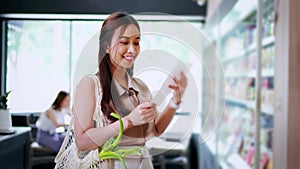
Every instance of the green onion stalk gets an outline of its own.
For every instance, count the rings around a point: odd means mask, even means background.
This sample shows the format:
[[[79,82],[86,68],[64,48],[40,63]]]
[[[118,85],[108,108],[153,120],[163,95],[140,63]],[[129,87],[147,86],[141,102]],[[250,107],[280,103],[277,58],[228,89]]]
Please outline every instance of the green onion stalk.
[[[112,137],[106,141],[100,149],[100,151],[98,155],[101,160],[116,159],[120,160],[125,169],[128,169],[125,162],[124,158],[126,158],[126,155],[130,155],[128,154],[135,155],[140,155],[142,154],[138,151],[142,149],[142,148],[139,147],[130,149],[122,149],[116,150],[116,149],[120,142],[122,138],[124,130],[124,127],[122,119],[119,115],[115,113],[111,113],[110,115],[118,119],[120,124],[120,129],[117,137],[115,138]]]

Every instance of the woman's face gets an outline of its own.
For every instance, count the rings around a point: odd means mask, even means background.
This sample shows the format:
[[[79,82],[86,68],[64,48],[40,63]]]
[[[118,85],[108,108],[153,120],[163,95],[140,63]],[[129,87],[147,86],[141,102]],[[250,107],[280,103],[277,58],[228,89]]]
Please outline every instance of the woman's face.
[[[113,65],[115,69],[120,69],[131,68],[140,51],[140,44],[139,46],[140,38],[140,34],[139,29],[133,24],[131,24],[126,27],[124,32],[120,35],[121,28],[118,28],[114,33],[113,38],[112,36],[112,41],[109,48],[107,49],[107,53],[109,53],[111,62]]]
[[[61,108],[69,108],[70,102],[70,97],[68,94],[63,100],[61,104]]]

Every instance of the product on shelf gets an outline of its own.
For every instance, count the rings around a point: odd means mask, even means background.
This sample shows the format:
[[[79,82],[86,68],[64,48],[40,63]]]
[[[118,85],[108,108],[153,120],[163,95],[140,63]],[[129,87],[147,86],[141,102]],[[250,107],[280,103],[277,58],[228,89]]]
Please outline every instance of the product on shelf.
[[[262,157],[260,168],[263,169],[267,169],[268,164],[269,162],[269,158],[268,154],[264,153],[263,152]]]

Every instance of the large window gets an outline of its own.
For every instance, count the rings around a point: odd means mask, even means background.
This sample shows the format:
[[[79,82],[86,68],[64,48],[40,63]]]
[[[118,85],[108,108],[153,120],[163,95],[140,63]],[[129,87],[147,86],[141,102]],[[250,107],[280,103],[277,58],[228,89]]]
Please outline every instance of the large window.
[[[51,103],[59,90],[64,90],[69,91],[70,85],[69,75],[70,75],[70,38],[70,26],[69,22],[57,21],[13,21],[8,23],[7,60],[7,91],[12,90],[9,100],[9,107],[12,113],[13,112],[40,111],[48,107]]]
[[[78,80],[76,76],[81,73],[95,73],[97,68],[98,35],[103,21],[61,21],[45,20],[41,21],[33,20],[13,20],[8,22],[7,61],[7,91],[12,90],[9,100],[9,107],[12,113],[17,112],[38,112],[43,111],[51,105],[58,91],[63,90],[72,93],[75,85]],[[201,74],[202,68],[201,63],[198,58],[188,47],[177,40],[169,37],[156,34],[147,33],[142,34],[141,45],[141,54],[150,49],[168,51],[171,55],[178,56],[180,60],[194,64],[191,68],[193,79],[197,84],[196,84],[201,90]],[[158,90],[160,85],[166,75],[162,72],[157,72],[141,72],[138,76],[144,80],[148,85],[151,91]],[[139,21],[142,30],[148,27],[154,27],[167,29],[185,26],[179,22],[153,21]],[[136,64],[138,69],[151,61],[158,63],[161,61],[161,57],[154,56],[147,60],[138,59]],[[94,52],[91,56],[85,55],[84,51],[90,47],[92,47]],[[194,26],[200,29],[200,23],[193,23]],[[200,89],[197,96],[201,96]],[[184,33],[189,34],[189,32]]]

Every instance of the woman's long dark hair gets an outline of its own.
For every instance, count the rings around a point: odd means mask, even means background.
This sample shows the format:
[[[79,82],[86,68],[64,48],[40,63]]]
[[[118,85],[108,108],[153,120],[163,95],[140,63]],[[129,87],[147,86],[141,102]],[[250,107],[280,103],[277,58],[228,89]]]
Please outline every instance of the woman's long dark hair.
[[[69,93],[68,93],[64,91],[60,91],[57,96],[53,103],[52,104],[52,108],[56,110],[58,110],[61,106],[62,103],[65,98],[65,97],[69,96]]]
[[[101,110],[110,121],[116,121],[116,119],[110,116],[110,112],[117,112],[121,115],[123,115],[128,111],[121,105],[120,97],[112,97],[118,95],[115,84],[112,80],[111,64],[112,64],[110,60],[109,55],[106,51],[110,44],[111,44],[112,38],[116,30],[120,27],[121,31],[120,34],[122,34],[125,30],[128,25],[133,24],[140,30],[140,28],[137,22],[133,17],[126,13],[122,12],[117,12],[110,15],[104,22],[101,29],[100,36],[100,40],[98,58],[99,68],[98,66],[99,71],[97,74],[99,77],[100,81],[103,91],[103,95],[101,105]],[[132,76],[133,68],[132,66],[131,68],[126,71]],[[109,105],[111,100],[113,105]]]

